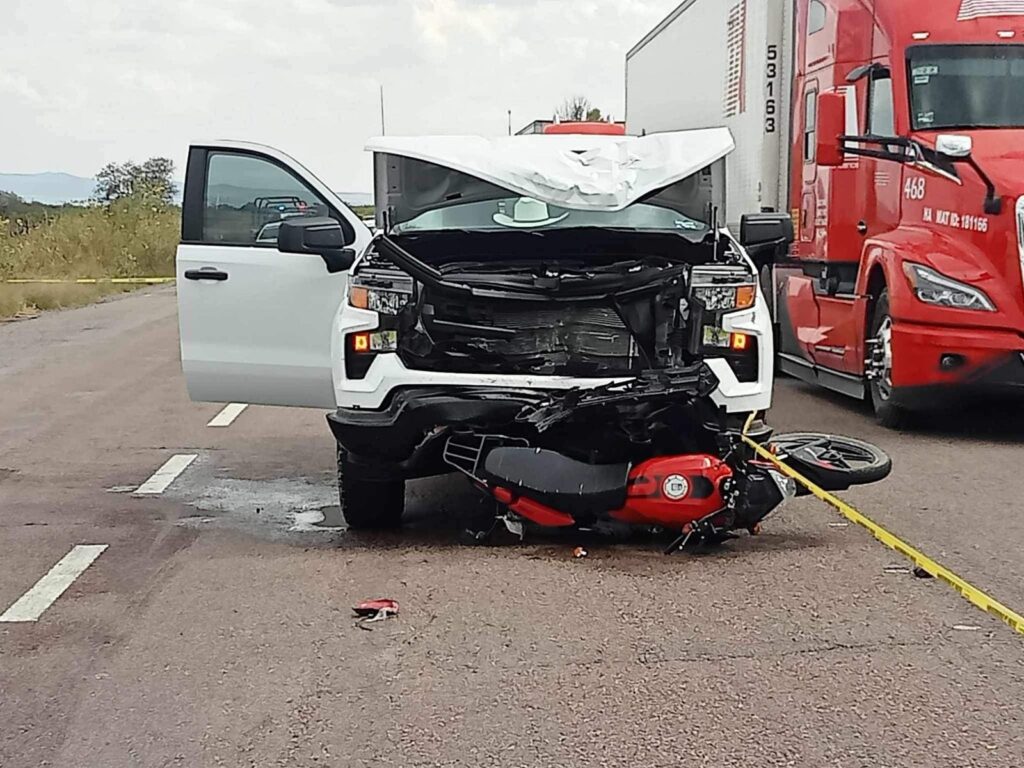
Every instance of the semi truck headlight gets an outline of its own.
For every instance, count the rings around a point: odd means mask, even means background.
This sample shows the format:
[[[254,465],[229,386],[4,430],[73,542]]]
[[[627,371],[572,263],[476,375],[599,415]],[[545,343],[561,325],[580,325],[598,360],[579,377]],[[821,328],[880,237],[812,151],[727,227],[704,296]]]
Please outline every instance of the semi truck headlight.
[[[934,305],[967,310],[996,312],[996,307],[989,297],[981,290],[943,275],[934,270],[919,264],[905,262],[903,266],[904,271],[917,297],[920,301]]]

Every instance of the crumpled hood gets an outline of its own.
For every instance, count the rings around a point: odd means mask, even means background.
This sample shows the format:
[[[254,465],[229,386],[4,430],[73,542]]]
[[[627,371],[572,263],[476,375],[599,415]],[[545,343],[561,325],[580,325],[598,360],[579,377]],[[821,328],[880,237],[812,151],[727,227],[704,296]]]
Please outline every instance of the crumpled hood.
[[[615,212],[691,176],[726,156],[736,146],[727,127],[639,136],[535,135],[491,139],[477,136],[383,137],[370,140],[365,149],[381,156],[419,161],[411,179],[405,178],[404,197],[416,198],[404,201],[411,210],[421,211],[451,203],[507,197],[509,192],[573,210]],[[378,183],[378,207],[382,192]]]

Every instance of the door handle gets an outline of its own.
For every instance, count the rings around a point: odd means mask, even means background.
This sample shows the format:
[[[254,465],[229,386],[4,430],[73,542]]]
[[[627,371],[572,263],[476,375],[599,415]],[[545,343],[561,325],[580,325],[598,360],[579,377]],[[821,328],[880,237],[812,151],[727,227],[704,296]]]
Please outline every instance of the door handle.
[[[862,221],[858,222],[857,227],[858,232],[862,235],[866,235],[868,231],[868,226],[866,222],[862,220]]]
[[[184,277],[189,280],[199,280],[222,281],[226,281],[229,277],[228,273],[220,270],[209,268],[195,270],[185,270]]]

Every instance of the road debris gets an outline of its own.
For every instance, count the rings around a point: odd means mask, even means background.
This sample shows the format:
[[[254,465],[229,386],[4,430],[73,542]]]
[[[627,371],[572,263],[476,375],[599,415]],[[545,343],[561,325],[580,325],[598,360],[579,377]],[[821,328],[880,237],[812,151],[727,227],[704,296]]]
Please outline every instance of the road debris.
[[[886,565],[883,570],[887,574],[909,574],[912,572],[910,567],[905,566],[901,565]]]
[[[958,624],[953,626],[953,629],[957,631],[977,631],[981,629],[981,627],[977,625]]]
[[[397,616],[399,611],[399,605],[397,601],[387,598],[362,601],[351,609],[358,618],[356,626],[361,629],[370,630],[369,624],[385,620]]]
[[[588,553],[586,549],[578,545],[573,551],[573,557],[577,559],[588,557]]]

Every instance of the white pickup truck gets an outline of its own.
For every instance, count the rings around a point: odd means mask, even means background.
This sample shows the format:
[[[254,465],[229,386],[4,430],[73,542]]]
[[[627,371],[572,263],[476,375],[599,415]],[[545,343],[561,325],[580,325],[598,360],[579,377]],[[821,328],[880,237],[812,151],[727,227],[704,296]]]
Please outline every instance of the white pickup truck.
[[[340,499],[349,527],[389,526],[401,520],[405,479],[461,469],[478,479],[453,457],[458,439],[495,436],[566,459],[561,474],[619,468],[660,456],[716,451],[716,436],[771,405],[773,344],[768,310],[757,286],[756,254],[786,247],[792,235],[788,216],[754,215],[738,240],[719,224],[725,159],[734,146],[728,129],[711,129],[640,137],[576,135],[510,137],[492,140],[475,137],[382,138],[374,140],[377,228],[376,235],[313,173],[275,148],[236,142],[212,142],[191,146],[184,191],[182,239],[177,258],[181,353],[188,389],[193,400],[322,408],[337,439]],[[266,200],[289,199],[288,215],[278,218]]]

